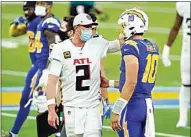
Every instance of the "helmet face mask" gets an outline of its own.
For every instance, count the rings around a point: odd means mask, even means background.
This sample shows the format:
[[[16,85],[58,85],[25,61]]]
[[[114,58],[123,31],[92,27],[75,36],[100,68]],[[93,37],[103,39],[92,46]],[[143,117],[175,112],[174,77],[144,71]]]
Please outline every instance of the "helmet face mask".
[[[127,10],[121,14],[121,16],[119,18],[118,23],[123,29],[123,31],[122,32],[126,39],[128,39],[134,35],[137,34],[141,34],[145,33],[148,29],[148,18],[146,14],[142,11],[134,8],[134,9]]]

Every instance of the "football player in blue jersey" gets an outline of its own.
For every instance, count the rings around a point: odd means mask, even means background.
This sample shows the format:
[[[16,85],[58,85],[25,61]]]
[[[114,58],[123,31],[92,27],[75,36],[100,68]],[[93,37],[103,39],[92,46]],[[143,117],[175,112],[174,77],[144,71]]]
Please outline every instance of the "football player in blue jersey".
[[[26,108],[25,105],[28,102],[30,93],[31,91],[31,86],[32,80],[34,76],[37,71],[37,67],[35,63],[36,61],[35,52],[31,50],[31,48],[34,43],[34,37],[36,33],[38,23],[40,22],[40,18],[36,16],[34,12],[35,10],[35,6],[36,2],[34,1],[28,1],[23,3],[23,9],[25,17],[21,16],[11,23],[9,31],[10,36],[15,37],[20,36],[26,33],[28,36],[29,37],[28,50],[30,57],[32,66],[31,67],[28,72],[25,82],[25,84],[22,94],[20,102],[20,106],[16,119],[12,128],[11,131],[8,136],[12,137],[16,137],[19,132],[21,127],[26,119],[29,113],[30,109],[30,103]]]
[[[119,18],[118,23],[122,30],[122,32],[125,37],[126,42],[122,45],[121,52],[122,56],[121,61],[121,65],[120,69],[121,71],[119,85],[119,89],[121,93],[120,97],[115,103],[112,110],[113,114],[112,121],[111,125],[113,130],[118,131],[119,137],[155,137],[155,128],[151,92],[155,84],[158,62],[159,57],[159,53],[157,45],[149,40],[144,38],[143,35],[148,28],[148,18],[146,14],[141,9],[133,8],[135,9],[126,10]],[[114,86],[114,81],[113,84],[109,84]],[[109,83],[109,81],[106,82]]]
[[[60,23],[59,19],[54,16],[51,11],[51,10],[53,3],[52,1],[38,1],[37,3],[36,1],[35,13],[36,15],[41,17],[41,20],[37,28],[37,32],[35,36],[35,43],[33,47],[33,50],[36,51],[35,53],[37,60],[37,65],[38,69],[36,82],[34,87],[36,87],[38,85],[40,77],[41,77],[42,73],[42,72],[46,67],[48,63],[49,51],[49,45],[55,42],[56,37],[57,33],[59,36],[62,31],[60,31]]]

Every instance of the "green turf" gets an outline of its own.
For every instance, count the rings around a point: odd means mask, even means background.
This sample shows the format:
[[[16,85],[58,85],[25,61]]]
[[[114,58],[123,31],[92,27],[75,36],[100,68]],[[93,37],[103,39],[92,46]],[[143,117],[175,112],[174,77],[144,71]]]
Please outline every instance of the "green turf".
[[[138,7],[143,7],[143,10],[145,10],[149,17],[149,29],[155,27],[161,28],[165,28],[170,29],[174,22],[175,14],[176,16],[175,2],[117,2],[111,3],[101,2],[96,4],[107,12],[109,16],[109,20],[106,22],[102,22],[99,20],[100,24],[104,23],[105,24],[109,23],[113,25],[117,23],[118,16],[127,8]],[[2,47],[2,70],[11,70],[18,71],[27,72],[31,65],[28,53],[27,52],[27,44],[25,45],[21,44],[18,48],[10,49]],[[179,129],[175,128],[176,123],[178,119],[178,114],[179,114],[177,109],[158,109],[155,111],[156,123],[156,131],[161,133],[174,134],[180,135],[189,136],[189,129]],[[160,59],[158,70],[156,85],[159,86],[181,86],[180,77],[180,61],[172,60],[172,66],[168,68],[165,68]],[[12,4],[6,5],[3,4],[1,9],[2,13],[2,40],[5,38],[10,39],[9,34],[8,36],[9,24],[17,17],[23,14],[22,9],[22,5],[16,5]],[[117,52],[117,54],[111,54],[107,56],[104,61],[106,74],[108,78],[113,79],[118,79],[120,73],[119,69],[120,63],[120,56]],[[2,87],[7,87],[24,86],[24,77],[18,76],[14,76],[3,74],[2,77]],[[21,130],[20,135],[22,137],[36,137],[36,128],[34,120],[27,120]],[[149,38],[157,43],[161,53],[164,44],[167,42],[168,34],[155,33],[147,31],[149,32],[145,34],[145,37]],[[53,7],[53,13],[60,19],[69,14],[68,5],[64,4],[57,4],[55,3]],[[116,32],[117,24],[116,28],[99,28],[99,33],[109,40],[116,39],[118,34]],[[175,41],[171,50],[171,54],[176,55],[180,55],[181,51],[181,43],[182,37],[181,32]],[[6,117],[2,116],[2,128],[5,130],[10,130],[14,122],[14,118]],[[116,133],[110,130],[103,129],[103,137],[116,137]],[[167,13],[156,12],[160,7]],[[19,38],[14,38],[14,40],[22,40],[23,37],[17,37]],[[110,121],[105,121],[106,125],[110,125]],[[121,8],[117,8],[114,6],[122,6]],[[33,112],[29,115],[35,115],[35,112]],[[10,113],[16,113],[15,111]]]
[[[190,134],[190,133],[189,129],[180,128],[176,128],[175,126],[178,119],[178,109],[156,109],[155,112],[155,118],[156,132],[168,134],[181,135],[185,136],[189,136]],[[34,120],[27,120],[24,124],[19,134],[19,136],[24,137],[28,136],[26,137],[36,137],[36,124]],[[5,130],[10,130],[15,118],[13,118],[2,116],[2,129]],[[110,129],[103,129],[103,137],[117,137],[116,133]],[[110,126],[110,120],[105,120],[104,123],[105,126]],[[8,113],[16,114],[16,111],[2,111]],[[30,116],[35,116],[36,114],[36,112],[32,111],[30,114]],[[160,137],[158,136],[157,136],[155,137]],[[189,113],[190,115],[190,112]],[[190,119],[189,120],[190,122]],[[189,124],[190,126],[190,123]]]
[[[161,27],[170,29],[173,23],[174,23],[174,19],[176,12],[172,13],[165,13],[153,12],[152,10],[148,10],[149,8],[153,8],[155,7],[160,8],[161,5],[164,5],[161,7],[165,8],[175,9],[175,2],[143,2],[139,3],[127,2],[115,2],[113,3],[98,3],[97,5],[103,8],[110,15],[108,22],[103,22],[99,21],[100,24],[105,23],[116,23],[119,16],[125,9],[124,5],[127,5],[128,8],[136,6],[139,7],[143,6],[148,14],[149,18],[149,26],[154,27]],[[20,71],[27,72],[31,65],[29,57],[27,51],[27,46],[21,45],[20,44],[19,48],[13,49],[2,48],[2,69]],[[180,72],[179,61],[172,61],[172,66],[169,68],[164,68],[162,62],[159,62],[159,66],[156,84],[158,86],[180,86]],[[8,33],[9,25],[11,21],[13,21],[14,17],[17,17],[18,15],[22,15],[21,5],[15,5],[11,4],[7,5],[6,4],[2,6],[2,32],[3,30],[2,37],[5,38],[9,38]],[[105,60],[105,67],[106,73],[108,78],[117,79],[119,78],[120,55],[109,55]],[[15,76],[14,77],[6,75],[3,75],[2,82],[2,86],[23,86],[24,78],[19,77]],[[168,35],[166,34],[154,33],[148,32],[144,36],[151,39],[157,43],[161,52],[163,46],[166,42]],[[64,4],[54,4],[53,9],[54,14],[60,18],[68,14],[69,10],[68,9],[68,5]],[[103,35],[106,38],[110,40],[117,38],[116,28],[106,28],[108,29],[99,28],[99,33]],[[177,38],[171,51],[172,54],[176,55],[180,55],[181,50],[181,34]],[[113,9],[111,8],[112,4],[123,5],[123,8],[117,8]],[[116,27],[117,29],[117,24]]]

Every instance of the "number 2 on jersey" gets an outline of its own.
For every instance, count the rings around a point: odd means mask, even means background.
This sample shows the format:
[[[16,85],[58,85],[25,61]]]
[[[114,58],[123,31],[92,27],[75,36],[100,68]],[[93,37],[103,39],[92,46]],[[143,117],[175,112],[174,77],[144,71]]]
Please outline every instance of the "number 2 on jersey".
[[[82,76],[76,76],[76,91],[83,91],[88,90],[91,88],[88,86],[82,86],[83,82],[83,80],[89,80],[90,78],[90,74],[89,67],[91,66],[87,65],[82,65],[80,66],[76,66],[76,72],[77,74],[79,70],[84,70],[84,75]]]
[[[156,78],[157,69],[159,56],[158,54],[151,55],[153,54],[148,54],[147,58],[147,62],[144,74],[143,75],[142,82],[144,83],[148,83],[146,82],[150,83],[154,83]]]

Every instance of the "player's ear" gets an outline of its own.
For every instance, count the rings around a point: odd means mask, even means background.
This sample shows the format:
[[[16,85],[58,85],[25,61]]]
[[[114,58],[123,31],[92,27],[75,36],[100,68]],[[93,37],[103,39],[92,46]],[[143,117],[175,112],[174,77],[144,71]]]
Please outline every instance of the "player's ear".
[[[49,9],[52,9],[52,5],[48,5]]]
[[[67,33],[68,37],[72,37],[74,33],[74,30],[71,30]]]
[[[80,27],[79,26],[75,26],[74,28],[74,32],[80,32]]]
[[[47,11],[50,12],[51,12],[52,5],[48,5],[47,7]]]

